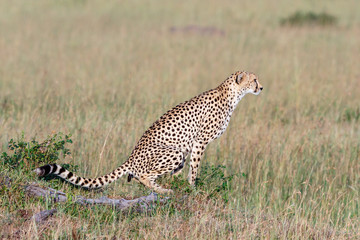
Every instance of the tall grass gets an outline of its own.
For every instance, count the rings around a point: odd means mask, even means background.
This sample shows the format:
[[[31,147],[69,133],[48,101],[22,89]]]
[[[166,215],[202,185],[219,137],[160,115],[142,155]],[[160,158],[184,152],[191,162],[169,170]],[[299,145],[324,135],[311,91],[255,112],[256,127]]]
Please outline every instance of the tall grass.
[[[246,96],[240,103],[233,116],[227,131],[222,137],[209,145],[202,163],[226,165],[225,175],[234,175],[227,202],[204,199],[201,194],[192,193],[186,201],[159,208],[155,213],[148,215],[133,215],[102,207],[82,208],[72,204],[57,206],[14,194],[1,197],[0,204],[2,231],[24,237],[68,238],[72,236],[83,238],[179,238],[219,239],[278,238],[358,238],[359,220],[360,150],[359,105],[360,97],[359,42],[360,22],[356,2],[333,1],[330,5],[327,1],[308,2],[297,1],[289,7],[284,0],[276,4],[265,1],[238,2],[228,1],[173,2],[167,1],[112,1],[100,2],[67,0],[63,1],[2,1],[0,7],[0,132],[1,151],[5,151],[7,142],[12,138],[24,134],[42,139],[54,132],[72,133],[71,158],[62,159],[63,163],[79,165],[78,173],[84,176],[94,176],[107,173],[125,161],[137,141],[150,124],[171,107],[219,84],[229,75],[238,69],[257,73],[265,90],[258,96]],[[280,26],[279,20],[299,10],[327,11],[338,18],[338,25],[325,28]],[[63,184],[61,190],[71,194],[135,197],[150,191],[135,183],[129,184],[123,179],[110,186],[102,193],[88,192]],[[20,208],[34,211],[58,207],[58,213],[47,224],[39,226],[30,221],[23,221],[16,217]],[[170,31],[171,27],[183,27],[188,25],[211,26],[223,31],[225,35],[180,32]],[[14,182],[35,181],[50,185],[55,183],[40,181],[34,176],[18,176],[2,166],[1,170],[12,176]],[[174,196],[181,198],[181,192]],[[186,169],[181,178],[186,177]],[[165,179],[163,185],[171,180]]]

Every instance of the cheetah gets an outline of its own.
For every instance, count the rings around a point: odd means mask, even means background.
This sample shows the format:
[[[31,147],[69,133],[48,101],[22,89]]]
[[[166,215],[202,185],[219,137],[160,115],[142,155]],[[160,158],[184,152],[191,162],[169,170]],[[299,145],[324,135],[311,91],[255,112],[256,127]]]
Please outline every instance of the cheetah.
[[[223,134],[227,127],[233,112],[239,102],[246,94],[250,93],[258,95],[263,89],[255,74],[243,71],[238,71],[229,77],[217,87],[201,94],[187,101],[176,106],[164,114],[155,122],[150,127],[139,140],[128,159],[119,167],[110,173],[106,175],[93,179],[80,177],[69,171],[57,164],[51,164],[39,167],[34,170],[38,176],[44,176],[49,174],[53,174],[75,185],[90,189],[96,189],[107,185],[113,182],[125,174],[128,174],[128,182],[133,178],[147,187],[159,193],[171,193],[172,189],[166,189],[157,184],[155,181],[159,176],[170,173],[176,175],[180,173],[184,166],[186,158],[190,153],[190,167],[188,175],[188,180],[191,185],[194,185],[201,159],[208,144]]]

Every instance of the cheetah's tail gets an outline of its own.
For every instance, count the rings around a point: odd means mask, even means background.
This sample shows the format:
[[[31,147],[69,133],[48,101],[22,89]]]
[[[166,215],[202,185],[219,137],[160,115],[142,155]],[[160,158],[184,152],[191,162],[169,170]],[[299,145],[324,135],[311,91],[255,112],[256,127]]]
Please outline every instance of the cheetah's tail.
[[[128,172],[121,166],[113,171],[112,173],[93,179],[80,177],[67,170],[61,166],[57,164],[48,164],[50,165],[45,165],[35,169],[36,170],[32,170],[37,173],[38,176],[45,176],[51,174],[53,174],[75,185],[90,189],[94,189],[103,187],[113,182],[119,178]]]

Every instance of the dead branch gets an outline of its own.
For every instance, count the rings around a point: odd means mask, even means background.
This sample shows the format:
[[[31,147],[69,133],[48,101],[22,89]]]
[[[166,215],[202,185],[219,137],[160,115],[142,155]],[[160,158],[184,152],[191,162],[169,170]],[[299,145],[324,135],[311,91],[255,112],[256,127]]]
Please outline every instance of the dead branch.
[[[121,210],[127,210],[131,208],[139,212],[145,212],[151,210],[157,204],[166,202],[170,198],[168,197],[161,198],[155,193],[151,193],[150,195],[137,198],[129,200],[125,199],[117,199],[109,198],[104,196],[96,199],[86,198],[82,196],[76,196],[74,202],[83,205],[94,205],[96,204],[113,206]],[[32,196],[45,198],[55,202],[65,202],[69,201],[69,200],[65,193],[55,190],[51,188],[42,188],[38,186],[32,184],[25,187],[25,191]]]
[[[7,176],[3,174],[0,174],[0,187],[3,186],[7,186],[5,187],[10,188],[11,184],[11,179]]]
[[[64,202],[68,201],[67,197],[66,197],[65,193],[64,193],[60,191],[56,191],[55,189],[49,188],[45,189],[35,185],[32,184],[25,187],[25,190],[29,195],[37,197],[42,197],[50,200],[54,202]]]
[[[58,211],[56,209],[53,209],[49,210],[45,210],[33,215],[32,217],[35,221],[37,223],[41,223],[48,219],[47,218],[51,216]]]

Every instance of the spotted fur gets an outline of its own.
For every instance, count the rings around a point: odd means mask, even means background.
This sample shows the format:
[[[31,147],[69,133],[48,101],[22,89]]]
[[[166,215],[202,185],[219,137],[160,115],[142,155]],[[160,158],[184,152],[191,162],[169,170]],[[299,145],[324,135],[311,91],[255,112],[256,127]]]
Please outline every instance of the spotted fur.
[[[257,76],[252,73],[244,72],[236,72],[228,78],[216,88],[205,92],[185,102],[178,105],[167,112],[156,121],[143,135],[140,139],[126,162],[109,174],[93,179],[80,177],[56,164],[45,165],[34,170],[39,176],[44,176],[50,174],[56,175],[72,183],[72,184],[91,189],[105,186],[120,178],[123,174],[128,174],[128,181],[134,178],[146,186],[160,193],[172,192],[170,189],[164,189],[154,181],[160,176],[167,173],[176,174],[180,173],[184,165],[186,157],[191,153],[190,162],[190,168],[188,178],[189,184],[194,184],[201,158],[206,148],[209,143],[223,134],[227,127],[232,114],[240,100],[248,93],[258,95],[263,89],[258,80]]]

